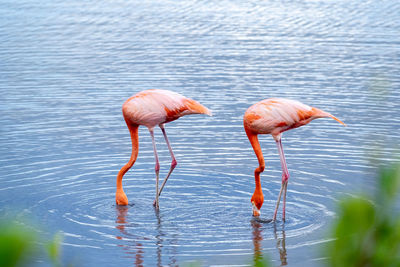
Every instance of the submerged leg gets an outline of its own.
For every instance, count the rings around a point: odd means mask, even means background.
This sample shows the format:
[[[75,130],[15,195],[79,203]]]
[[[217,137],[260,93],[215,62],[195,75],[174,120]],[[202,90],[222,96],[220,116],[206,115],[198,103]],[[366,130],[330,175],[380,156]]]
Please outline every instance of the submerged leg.
[[[160,167],[158,157],[155,140],[154,137],[154,131],[153,129],[149,129],[152,140],[153,145],[153,149],[155,158],[155,164],[156,182],[156,196],[154,205],[156,208],[157,210],[159,207],[159,195],[158,191],[159,185],[159,173]]]
[[[286,160],[284,154],[282,145],[281,140],[281,138],[277,138],[276,141],[280,158],[280,160],[282,168],[282,183],[281,188],[276,205],[276,206],[273,219],[274,222],[276,220],[277,212],[279,205],[282,193],[283,191],[283,208],[282,219],[285,220],[285,214],[286,198],[287,186],[289,177],[289,173],[287,167]]]
[[[167,145],[172,159],[170,169],[159,190],[159,195],[161,195],[161,193],[169,177],[173,171],[177,164],[177,162],[173,153],[171,146],[167,137],[165,129],[163,125],[160,125],[160,127],[164,136],[165,140]]]

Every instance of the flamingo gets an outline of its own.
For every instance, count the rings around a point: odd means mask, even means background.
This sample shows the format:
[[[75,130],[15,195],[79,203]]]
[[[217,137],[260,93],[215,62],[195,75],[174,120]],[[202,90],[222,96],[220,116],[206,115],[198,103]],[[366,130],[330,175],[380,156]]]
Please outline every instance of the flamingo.
[[[116,205],[128,205],[128,199],[123,189],[122,180],[124,175],[133,165],[137,159],[139,146],[138,139],[138,129],[141,124],[147,127],[151,135],[155,160],[156,186],[156,195],[154,205],[158,210],[159,206],[159,197],[164,186],[177,164],[176,160],[169,141],[166,134],[164,124],[175,120],[185,115],[194,114],[205,114],[211,116],[211,111],[196,101],[185,97],[180,94],[167,90],[151,89],[140,92],[126,100],[122,107],[122,111],[124,119],[130,132],[132,144],[132,151],[130,159],[120,170],[117,176],[116,183]],[[162,132],[169,150],[172,160],[169,171],[159,189],[159,172],[160,168],[154,135],[154,127],[158,125]]]
[[[343,122],[331,114],[316,108],[304,104],[299,101],[281,98],[270,98],[259,102],[249,107],[244,115],[243,121],[245,131],[258,160],[259,166],[254,170],[255,178],[255,190],[251,200],[253,212],[253,216],[259,217],[261,207],[264,201],[259,174],[265,170],[265,164],[258,138],[258,134],[271,134],[277,144],[282,170],[282,183],[276,204],[272,221],[276,221],[277,212],[283,191],[283,203],[282,218],[285,222],[286,191],[289,178],[289,174],[285,158],[281,141],[282,132],[305,125],[315,119],[329,117],[346,126]]]

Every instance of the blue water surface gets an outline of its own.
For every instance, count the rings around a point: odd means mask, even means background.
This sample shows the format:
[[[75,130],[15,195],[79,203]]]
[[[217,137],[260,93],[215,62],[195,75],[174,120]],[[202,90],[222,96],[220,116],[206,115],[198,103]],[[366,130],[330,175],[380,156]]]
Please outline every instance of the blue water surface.
[[[318,0],[290,1],[63,1],[3,0],[0,10],[0,214],[6,216],[11,214],[30,219],[40,225],[43,236],[48,238],[60,230],[63,234],[63,262],[81,266],[169,266],[184,265],[194,261],[203,266],[216,265],[244,266],[263,253],[276,266],[322,266],[326,260],[320,250],[331,239],[329,228],[335,217],[337,200],[344,196],[374,189],[377,158],[385,164],[398,160],[400,95],[400,2],[391,0],[343,1]],[[319,119],[306,126],[284,133],[283,143],[291,176],[288,187],[286,223],[279,218],[275,224],[252,219],[250,199],[254,189],[254,171],[258,162],[243,130],[242,117],[249,105],[270,97],[283,97],[296,99],[334,114],[349,126],[345,127],[330,119]],[[137,162],[124,178],[124,187],[132,205],[118,208],[114,202],[116,174],[130,157],[130,137],[121,113],[121,105],[131,95],[149,88],[169,89],[198,100],[213,111],[214,117],[197,115],[186,116],[165,126],[178,163],[160,198],[160,211],[155,211],[152,205],[155,193],[154,158],[150,136],[145,126],[139,129],[140,152]],[[281,168],[275,143],[270,136],[261,136],[260,140],[266,162],[266,171],[261,175],[265,201],[262,210],[262,220],[271,219],[281,182]],[[170,166],[170,156],[160,131],[155,130],[163,177]]]

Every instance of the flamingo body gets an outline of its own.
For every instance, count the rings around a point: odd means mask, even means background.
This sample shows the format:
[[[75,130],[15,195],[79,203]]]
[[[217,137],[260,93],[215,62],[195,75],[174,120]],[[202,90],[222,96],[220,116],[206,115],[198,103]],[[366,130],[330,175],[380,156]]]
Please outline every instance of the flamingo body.
[[[269,98],[271,99],[266,99],[255,104],[248,108],[244,116],[244,124],[245,128],[259,134],[271,134],[276,139],[282,132],[305,125],[317,118],[330,117],[334,118],[335,120],[339,120],[330,114],[321,110],[304,104],[298,101],[289,99],[279,98]]]
[[[122,179],[124,175],[133,165],[137,158],[139,145],[138,142],[138,127],[142,125],[146,126],[149,130],[152,139],[155,158],[156,163],[155,167],[156,177],[156,198],[154,204],[158,209],[158,198],[167,180],[175,167],[177,163],[165,131],[164,124],[175,120],[185,115],[194,114],[202,114],[211,115],[211,111],[196,101],[171,91],[156,89],[151,89],[140,92],[126,100],[122,107],[123,116],[130,132],[132,144],[132,150],[131,157],[127,164],[122,167],[117,176],[116,205],[128,205],[128,199],[122,187]],[[172,160],[170,169],[160,189],[158,185],[159,173],[160,169],[156,147],[154,136],[154,127],[158,125],[161,129],[171,155]]]
[[[271,134],[277,143],[282,169],[282,186],[278,198],[273,219],[275,221],[282,192],[284,193],[283,198],[283,220],[285,220],[285,213],[286,193],[289,176],[281,141],[281,134],[285,131],[305,125],[315,119],[320,118],[329,117],[334,119],[344,125],[346,125],[331,114],[316,108],[304,104],[299,101],[281,98],[270,98],[259,102],[249,107],[245,113],[243,120],[245,131],[247,135],[259,162],[259,166],[255,170],[255,182],[256,188],[251,200],[253,207],[253,216],[259,216],[261,207],[263,203],[264,199],[261,187],[260,174],[265,168],[265,164],[258,138],[258,134]]]
[[[185,97],[178,93],[166,90],[155,89],[151,89],[140,92],[129,98],[123,105],[122,109],[124,117],[128,119],[132,123],[138,125],[143,125],[149,128],[153,128],[158,125],[173,121],[185,115],[194,114],[204,114],[211,115],[210,111],[196,101]]]

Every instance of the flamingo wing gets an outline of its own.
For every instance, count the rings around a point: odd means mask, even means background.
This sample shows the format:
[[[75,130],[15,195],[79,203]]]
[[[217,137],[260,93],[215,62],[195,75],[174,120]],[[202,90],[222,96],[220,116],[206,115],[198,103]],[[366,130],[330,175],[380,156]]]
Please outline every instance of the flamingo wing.
[[[272,134],[274,137],[285,131],[305,125],[317,118],[330,117],[342,124],[346,125],[331,114],[316,108],[304,104],[298,101],[294,100],[279,98],[271,98],[259,102],[248,108],[244,117],[244,126],[256,133],[263,134]]]
[[[271,98],[259,102],[250,107],[246,112],[244,117],[245,125],[254,132],[262,134],[270,134],[275,135],[292,128],[298,127],[307,123],[312,120],[315,113],[315,109],[309,106],[294,100],[277,98]]]
[[[185,97],[180,94],[168,90],[154,89],[150,89],[141,92],[131,97],[122,106],[124,116],[129,119],[133,123],[139,125],[144,125],[149,128],[153,128],[158,125],[175,120],[184,115],[201,113],[211,115],[210,111],[196,101]]]

